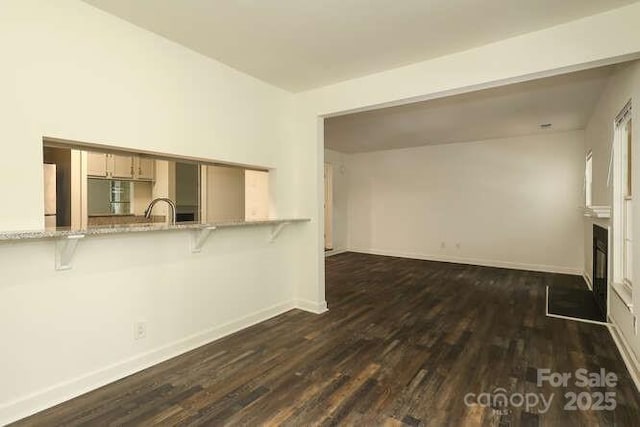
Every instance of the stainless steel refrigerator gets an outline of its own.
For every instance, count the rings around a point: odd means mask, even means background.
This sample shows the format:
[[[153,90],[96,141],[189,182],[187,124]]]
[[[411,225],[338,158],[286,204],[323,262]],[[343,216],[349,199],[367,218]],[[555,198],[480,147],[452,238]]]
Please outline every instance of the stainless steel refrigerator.
[[[57,170],[55,164],[43,164],[44,180],[44,196],[45,218],[45,228],[55,228],[57,224],[57,219],[56,214],[57,210],[56,175]]]

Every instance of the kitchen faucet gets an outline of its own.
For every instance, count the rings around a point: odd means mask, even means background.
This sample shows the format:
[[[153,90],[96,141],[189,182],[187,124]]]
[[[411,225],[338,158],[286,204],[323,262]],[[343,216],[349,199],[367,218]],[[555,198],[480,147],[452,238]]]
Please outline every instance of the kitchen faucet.
[[[170,206],[172,215],[170,224],[175,225],[176,223],[176,206],[175,202],[168,198],[156,198],[151,201],[146,209],[144,213],[145,218],[150,219],[152,210],[156,203],[163,201],[167,203]]]

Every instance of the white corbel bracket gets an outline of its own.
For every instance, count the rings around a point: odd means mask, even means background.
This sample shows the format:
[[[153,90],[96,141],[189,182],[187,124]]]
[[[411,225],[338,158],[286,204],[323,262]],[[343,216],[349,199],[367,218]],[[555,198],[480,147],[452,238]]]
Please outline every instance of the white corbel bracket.
[[[282,222],[272,227],[272,230],[269,238],[269,242],[272,243],[275,241],[285,226],[289,224],[289,222]]]
[[[191,239],[191,253],[197,253],[201,252],[203,246],[209,237],[212,231],[216,230],[217,227],[213,226],[209,226],[211,227],[206,227],[198,230],[193,233]]]
[[[56,241],[56,247],[55,268],[59,271],[72,269],[72,262],[79,240],[85,237],[84,233],[76,235],[70,235]]]

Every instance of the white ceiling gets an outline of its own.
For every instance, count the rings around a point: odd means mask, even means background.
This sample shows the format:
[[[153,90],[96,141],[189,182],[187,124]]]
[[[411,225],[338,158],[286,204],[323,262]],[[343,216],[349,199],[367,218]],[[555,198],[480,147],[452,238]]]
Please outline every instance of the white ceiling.
[[[637,0],[307,0],[85,0],[86,2],[258,78],[291,91],[304,90],[471,48],[513,36],[541,29],[632,3]]]
[[[350,153],[394,149],[428,145],[471,141],[584,129],[606,83],[607,78],[616,66],[611,66],[516,84],[433,100],[325,119],[325,148]],[[542,123],[552,123],[551,129],[540,129]]]

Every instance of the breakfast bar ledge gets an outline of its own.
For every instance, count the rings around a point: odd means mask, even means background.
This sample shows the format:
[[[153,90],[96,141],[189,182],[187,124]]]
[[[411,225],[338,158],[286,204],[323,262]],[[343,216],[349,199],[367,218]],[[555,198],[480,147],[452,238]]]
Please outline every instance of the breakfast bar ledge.
[[[205,223],[195,222],[172,224],[157,224],[159,223],[99,226],[78,230],[74,230],[70,228],[59,228],[47,230],[25,231],[14,231],[0,232],[0,242],[10,242],[30,240],[39,240],[52,239],[56,240],[55,263],[56,270],[71,270],[73,257],[76,251],[79,241],[87,236],[91,236],[130,233],[169,231],[178,230],[186,230],[191,231],[191,251],[195,253],[200,252],[203,246],[213,231],[218,229],[225,228],[257,226],[272,226],[268,242],[274,242],[285,227],[292,223],[311,221],[307,218],[288,218],[286,219],[274,219],[250,221],[239,220],[235,221],[225,221]]]

